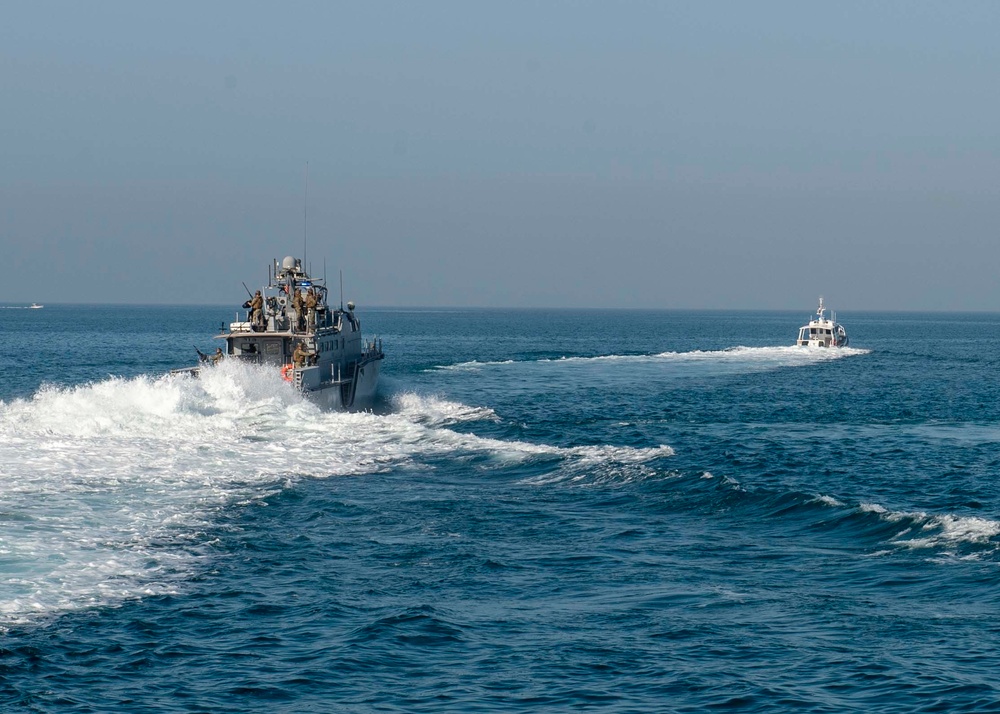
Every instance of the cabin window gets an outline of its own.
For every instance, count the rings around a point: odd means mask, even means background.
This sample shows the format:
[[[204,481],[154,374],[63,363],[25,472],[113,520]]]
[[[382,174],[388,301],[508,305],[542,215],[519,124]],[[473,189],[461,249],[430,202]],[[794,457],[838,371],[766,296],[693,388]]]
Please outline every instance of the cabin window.
[[[276,355],[280,354],[280,347],[279,343],[275,342],[269,342],[264,345],[264,350],[266,354],[271,355]]]

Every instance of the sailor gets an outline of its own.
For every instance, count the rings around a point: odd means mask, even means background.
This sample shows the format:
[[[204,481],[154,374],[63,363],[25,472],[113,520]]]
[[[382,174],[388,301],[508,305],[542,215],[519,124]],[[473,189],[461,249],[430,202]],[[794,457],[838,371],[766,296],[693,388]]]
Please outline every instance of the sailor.
[[[308,323],[311,328],[315,326],[316,318],[316,307],[318,302],[317,297],[313,289],[309,288],[305,297],[305,306],[308,312]]]
[[[292,306],[295,311],[297,327],[300,331],[305,329],[304,310],[304,305],[305,301],[301,289],[296,289],[292,297]]]
[[[217,365],[224,358],[224,354],[220,346],[216,351],[211,357],[212,363]]]
[[[308,358],[308,353],[305,349],[303,344],[300,340],[296,345],[292,358],[295,365],[300,368],[305,366]]]
[[[251,314],[251,324],[254,326],[258,326],[263,324],[263,313],[262,309],[264,303],[262,295],[260,290],[257,290],[253,298],[250,302]]]

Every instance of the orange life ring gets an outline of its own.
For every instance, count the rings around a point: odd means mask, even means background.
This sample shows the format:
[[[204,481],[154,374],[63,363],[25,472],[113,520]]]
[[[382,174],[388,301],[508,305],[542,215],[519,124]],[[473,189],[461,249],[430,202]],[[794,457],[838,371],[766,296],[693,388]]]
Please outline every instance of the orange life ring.
[[[284,381],[292,381],[292,374],[294,367],[292,364],[285,364],[281,369],[281,375]]]

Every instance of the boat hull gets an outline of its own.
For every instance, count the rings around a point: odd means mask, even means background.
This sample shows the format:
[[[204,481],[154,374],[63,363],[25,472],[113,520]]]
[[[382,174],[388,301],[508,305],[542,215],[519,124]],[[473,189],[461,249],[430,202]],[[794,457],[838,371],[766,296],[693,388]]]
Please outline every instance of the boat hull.
[[[373,360],[359,367],[357,378],[354,384],[333,382],[325,383],[314,389],[303,389],[303,395],[322,409],[337,411],[363,411],[372,409],[376,397],[380,370],[380,360]]]
[[[830,338],[822,339],[798,340],[796,344],[799,346],[813,348],[840,348],[847,347],[849,343],[848,339],[845,334],[845,337],[835,340]]]

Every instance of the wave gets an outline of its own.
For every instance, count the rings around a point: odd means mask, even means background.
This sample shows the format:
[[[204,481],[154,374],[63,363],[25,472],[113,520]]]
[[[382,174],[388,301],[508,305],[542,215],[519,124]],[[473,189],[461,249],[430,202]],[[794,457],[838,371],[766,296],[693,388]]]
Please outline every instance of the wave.
[[[874,514],[880,519],[888,523],[898,524],[899,528],[890,542],[898,546],[913,549],[937,549],[952,554],[956,554],[955,548],[966,545],[991,546],[992,551],[1000,550],[1000,544],[994,541],[1000,534],[1000,521],[974,516],[961,516],[953,514],[931,514],[921,511],[908,512],[904,511],[892,511],[878,504],[870,503],[863,503],[858,506],[861,512]]]
[[[811,531],[828,534],[842,532],[855,542],[865,547],[875,547],[877,556],[903,551],[932,551],[934,555],[982,559],[1000,554],[1000,521],[984,517],[949,513],[929,513],[922,511],[896,511],[876,503],[863,501],[852,504],[828,494],[811,494],[794,491],[777,493],[767,489],[751,490],[726,477],[720,479],[707,472],[700,474],[700,480],[715,480],[717,484],[703,488],[714,489],[715,495],[704,498],[704,502],[719,507],[730,508],[735,498],[741,507],[751,510],[757,518],[778,519],[784,523],[783,531],[787,532],[787,520],[799,521]]]
[[[462,423],[499,420],[491,409],[410,393],[395,394],[388,414],[322,412],[296,392],[273,370],[227,362],[195,379],[185,375],[109,379],[75,387],[44,386],[32,398],[0,403],[0,488],[6,496],[0,510],[0,563],[8,577],[0,586],[0,625],[155,594],[176,592],[185,579],[204,569],[214,555],[210,536],[221,512],[260,502],[303,479],[358,476],[433,464],[436,459],[462,459],[476,470],[533,464],[558,472],[627,467],[674,453],[666,446],[648,450],[611,446],[559,447],[481,437],[447,428]]]
[[[426,424],[448,425],[466,422],[486,421],[499,422],[500,418],[492,408],[471,406],[436,396],[428,396],[410,392],[400,392],[393,395],[390,401],[395,413],[413,418]]]
[[[638,482],[644,490],[658,497],[645,500],[649,508],[665,514],[696,513],[714,521],[732,518],[740,529],[750,524],[759,539],[772,532],[781,538],[820,538],[828,548],[832,539],[840,539],[850,550],[857,550],[870,557],[907,553],[924,553],[933,558],[991,559],[1000,556],[1000,520],[976,515],[895,510],[867,501],[853,502],[828,494],[749,487],[732,478],[703,471],[696,473],[664,470],[652,451],[637,450],[629,456],[638,467],[620,469],[608,455],[602,455],[600,467],[574,473],[570,467],[524,480],[525,484],[548,485],[559,483],[588,486],[603,485],[610,480],[617,485]]]

